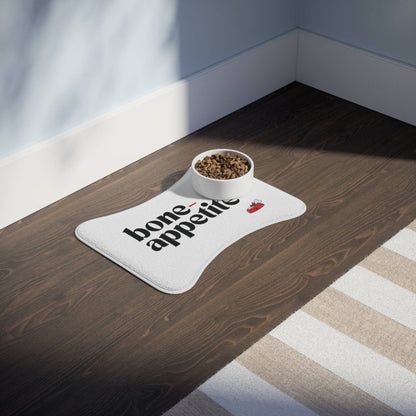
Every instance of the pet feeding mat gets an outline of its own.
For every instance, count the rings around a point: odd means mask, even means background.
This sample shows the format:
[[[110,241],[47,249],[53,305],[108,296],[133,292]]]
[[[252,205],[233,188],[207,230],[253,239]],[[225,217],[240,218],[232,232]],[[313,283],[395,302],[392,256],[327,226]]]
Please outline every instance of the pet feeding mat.
[[[183,293],[193,287],[208,264],[223,250],[237,240],[252,232],[268,225],[297,217],[304,213],[306,206],[302,201],[255,178],[250,192],[242,197],[224,201],[215,201],[202,197],[194,191],[191,182],[190,169],[182,178],[166,191],[139,205],[121,212],[87,221],[79,225],[75,231],[77,238],[95,250],[127,270],[134,275],[160,291],[171,294]]]

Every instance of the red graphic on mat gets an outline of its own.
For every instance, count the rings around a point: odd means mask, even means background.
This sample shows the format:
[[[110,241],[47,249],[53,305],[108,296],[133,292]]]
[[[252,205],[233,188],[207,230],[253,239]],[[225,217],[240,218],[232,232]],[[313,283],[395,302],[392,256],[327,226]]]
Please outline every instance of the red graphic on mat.
[[[247,207],[247,212],[249,213],[253,213],[261,209],[264,205],[261,200],[255,199],[250,205],[248,209]]]
[[[191,207],[197,203],[195,202],[191,204],[187,207]]]

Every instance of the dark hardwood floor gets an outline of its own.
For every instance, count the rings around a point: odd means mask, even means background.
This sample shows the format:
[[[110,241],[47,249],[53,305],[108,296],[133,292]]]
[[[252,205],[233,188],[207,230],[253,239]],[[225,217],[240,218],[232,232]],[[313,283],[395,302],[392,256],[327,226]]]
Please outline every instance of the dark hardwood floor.
[[[416,128],[406,124],[300,84],[294,83],[182,139],[0,231],[0,415],[158,415],[174,404],[291,314],[416,217]],[[156,195],[174,183],[188,167],[194,155],[204,150],[218,147],[239,149],[253,157],[256,167],[256,177],[298,197],[308,205],[308,211],[299,218],[267,227],[240,240],[221,253],[207,268],[194,288],[183,295],[166,295],[155,290],[77,240],[72,232],[80,222],[134,206]]]

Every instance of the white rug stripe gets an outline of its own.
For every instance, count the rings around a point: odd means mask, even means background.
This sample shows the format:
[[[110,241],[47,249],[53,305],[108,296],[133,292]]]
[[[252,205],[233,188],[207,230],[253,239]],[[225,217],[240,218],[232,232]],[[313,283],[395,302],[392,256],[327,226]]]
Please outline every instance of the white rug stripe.
[[[389,240],[383,244],[383,246],[393,251],[414,261],[416,261],[416,232],[408,228],[404,228]]]
[[[406,416],[414,416],[416,407],[416,375],[402,367],[307,314],[300,310],[270,332],[270,334],[324,367]]]
[[[206,382],[199,387],[200,390],[232,414],[236,416],[251,416],[255,415],[262,416],[288,415],[293,416],[316,416],[316,413],[309,409],[271,385],[235,361],[233,361],[221,370]]]
[[[370,307],[380,313],[416,331],[416,294],[405,289],[369,270],[360,266],[355,266],[331,285],[331,287]]]

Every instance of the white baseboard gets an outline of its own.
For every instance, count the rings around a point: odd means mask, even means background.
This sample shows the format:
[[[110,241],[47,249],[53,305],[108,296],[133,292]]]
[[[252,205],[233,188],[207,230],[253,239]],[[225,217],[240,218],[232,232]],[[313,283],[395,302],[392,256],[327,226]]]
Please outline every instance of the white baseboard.
[[[80,126],[0,161],[0,229],[87,185],[117,170],[246,105],[294,81],[296,72],[297,29],[162,89]]]
[[[388,115],[416,126],[416,68],[298,29],[290,32],[162,89],[80,126],[0,161],[0,228],[5,226],[103,177],[260,98],[296,80],[300,82]]]
[[[297,69],[296,80],[300,82],[382,113],[416,126],[416,67],[403,64],[393,60],[382,57],[306,31],[299,30]]]

